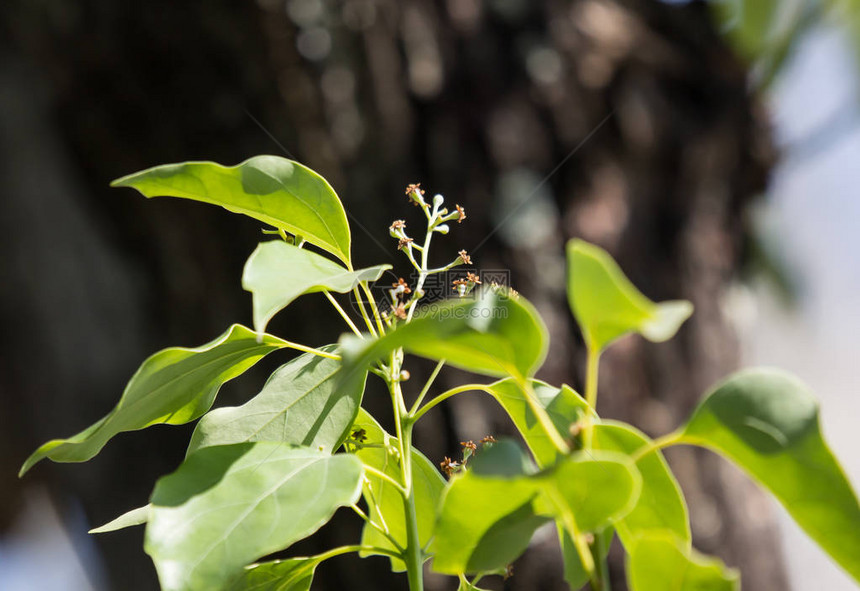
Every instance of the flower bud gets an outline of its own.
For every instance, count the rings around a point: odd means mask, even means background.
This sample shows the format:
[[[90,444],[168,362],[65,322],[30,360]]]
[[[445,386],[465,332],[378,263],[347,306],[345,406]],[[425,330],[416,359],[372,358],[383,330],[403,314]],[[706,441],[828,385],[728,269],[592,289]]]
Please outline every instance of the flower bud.
[[[440,224],[434,228],[434,231],[438,232],[442,234],[446,234],[448,233],[450,229],[448,225],[446,224]]]
[[[434,207],[440,207],[443,203],[444,201],[444,197],[440,194],[436,194],[433,199],[433,203]]]
[[[415,184],[411,184],[406,187],[405,193],[408,198],[417,206],[426,207],[427,204],[425,203],[423,198],[424,190],[420,189],[420,183]]]
[[[395,220],[390,226],[389,230],[391,236],[397,238],[401,238],[405,237],[404,229],[406,224],[404,220]]]

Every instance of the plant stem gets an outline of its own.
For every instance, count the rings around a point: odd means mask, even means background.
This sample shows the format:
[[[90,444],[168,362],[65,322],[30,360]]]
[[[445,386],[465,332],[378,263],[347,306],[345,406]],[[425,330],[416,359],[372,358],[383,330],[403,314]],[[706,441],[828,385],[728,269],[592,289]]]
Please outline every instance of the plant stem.
[[[589,409],[589,413],[585,418],[585,423],[582,435],[583,448],[587,453],[593,446],[594,421],[596,416],[596,408],[598,392],[600,349],[588,345],[587,350],[585,396]],[[601,532],[595,532],[593,541],[586,546],[596,567],[591,580],[592,591],[609,590],[608,567],[607,560],[603,553]]]
[[[600,354],[600,350],[589,346],[587,353],[586,379],[585,386],[586,393],[585,398],[591,412],[585,419],[585,423],[583,431],[583,448],[587,450],[591,449],[593,441],[593,433],[594,417],[596,414],[596,407],[598,391],[598,375]]]
[[[600,586],[596,589],[603,589],[607,590],[611,589],[610,577],[606,553],[607,549],[604,546],[604,539],[600,533],[594,534],[594,540],[590,547],[597,571],[596,576]],[[594,589],[594,584],[592,581],[592,586]]]
[[[423,591],[423,556],[418,529],[414,487],[412,486],[411,469],[411,456],[412,422],[407,422],[403,430],[403,436],[407,456],[403,458],[404,476],[409,479],[408,494],[405,503],[405,509],[407,544],[404,560],[407,567],[407,574],[410,591]]]
[[[407,568],[407,576],[410,591],[423,591],[423,569],[424,555],[419,536],[412,472],[412,434],[415,421],[425,412],[440,401],[432,402],[422,409],[417,410],[435,378],[444,364],[444,360],[439,362],[418,397],[411,411],[407,412],[400,384],[400,374],[402,367],[403,353],[401,349],[391,354],[389,367],[391,372],[388,383],[393,403],[397,435],[399,443],[401,472],[406,493],[404,504],[407,543],[403,558]],[[409,302],[405,322],[410,322],[414,315],[418,301],[423,294],[423,286],[428,274],[428,255],[435,225],[437,221],[439,204],[434,201],[433,212],[429,213],[429,208],[422,203],[422,208],[428,220],[427,229],[423,246],[417,249],[421,254],[421,263],[417,264],[409,248],[405,251],[410,261],[419,271],[419,275],[412,298]],[[450,396],[457,392],[449,391],[443,398]]]
[[[399,380],[399,376],[402,365],[402,355],[399,351],[391,354],[391,372],[389,386],[395,418],[395,425],[399,448],[401,472],[404,489],[406,493],[404,497],[404,518],[406,526],[406,547],[403,559],[406,564],[409,587],[410,591],[423,591],[423,553],[419,536],[415,503],[415,492],[412,483],[412,466],[411,445],[413,423],[406,412]]]
[[[596,407],[598,391],[598,373],[599,367],[600,351],[589,347],[587,357],[586,380],[586,401],[592,410],[596,411]]]

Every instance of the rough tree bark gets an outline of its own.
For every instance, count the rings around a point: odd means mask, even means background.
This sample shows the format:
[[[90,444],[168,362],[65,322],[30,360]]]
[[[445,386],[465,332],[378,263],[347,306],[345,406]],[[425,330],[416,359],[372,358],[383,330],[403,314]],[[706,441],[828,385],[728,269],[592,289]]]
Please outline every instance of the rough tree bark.
[[[604,357],[599,412],[630,421],[655,434],[675,427],[709,385],[737,365],[736,342],[721,309],[721,297],[742,258],[743,206],[762,189],[771,163],[770,138],[756,99],[747,93],[746,71],[719,38],[701,2],[680,6],[645,0],[454,1],[372,0],[235,3],[224,0],[183,4],[159,0],[139,6],[92,0],[66,6],[12,2],[7,8],[0,50],[2,89],[0,183],[10,206],[2,218],[3,276],[0,298],[4,324],[1,391],[3,496],[20,495],[21,487],[7,479],[35,444],[87,425],[108,409],[143,356],[164,345],[205,343],[235,319],[248,319],[248,299],[237,286],[241,265],[259,237],[256,225],[198,205],[144,200],[105,189],[108,180],[156,163],[199,158],[234,163],[256,153],[285,151],[329,177],[353,213],[358,261],[393,260],[385,231],[392,218],[404,216],[403,185],[417,180],[466,207],[470,219],[447,240],[450,255],[465,247],[482,269],[512,269],[512,283],[539,307],[553,332],[550,356],[541,378],[580,385],[584,353],[564,297],[563,243],[576,235],[608,247],[643,292],[655,299],[685,297],[695,302],[696,314],[673,342],[657,346],[626,338]],[[786,589],[768,503],[750,483],[713,456],[682,450],[669,455],[690,501],[695,544],[741,568],[745,587],[762,591]],[[188,428],[124,435],[88,466],[42,466],[31,476],[82,499],[93,522],[104,521],[143,501],[154,479],[177,465]],[[433,460],[456,452],[457,440],[505,431],[499,413],[479,398],[463,398],[430,418],[416,436]],[[154,572],[140,549],[140,531],[99,538],[116,589],[153,589]],[[539,539],[506,585],[507,589],[562,589],[552,535]],[[340,331],[322,303],[306,301],[312,314],[287,313],[272,326],[293,338],[323,343]],[[377,588],[383,562],[342,559],[319,575],[320,588]],[[221,403],[239,400],[255,392],[254,380],[226,389]],[[356,534],[353,525],[324,528],[323,543]],[[5,498],[3,521],[8,523],[15,503]],[[616,558],[613,588],[624,588]]]

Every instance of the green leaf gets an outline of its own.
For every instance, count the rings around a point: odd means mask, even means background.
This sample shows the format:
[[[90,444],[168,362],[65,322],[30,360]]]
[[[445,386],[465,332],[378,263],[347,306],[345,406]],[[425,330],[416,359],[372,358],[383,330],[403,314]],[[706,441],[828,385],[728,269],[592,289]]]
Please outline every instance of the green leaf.
[[[623,517],[634,507],[641,485],[641,478],[632,461],[626,456],[609,452],[577,452],[563,458],[551,468],[535,473],[518,445],[508,440],[503,440],[482,449],[470,463],[471,468],[465,475],[455,478],[443,496],[433,547],[435,551],[434,570],[449,574],[469,573],[494,570],[506,566],[524,551],[535,529],[553,517],[571,524],[580,532],[599,532]]]
[[[350,266],[350,232],[345,211],[334,190],[319,174],[298,163],[278,156],[264,155],[251,158],[236,166],[227,167],[211,162],[188,162],[158,166],[117,179],[110,185],[116,187],[133,187],[147,197],[166,196],[183,198],[218,205],[232,212],[243,214],[295,235],[300,235],[309,242],[333,254]]]
[[[151,505],[147,505],[133,509],[123,514],[109,522],[99,527],[91,529],[88,533],[92,534],[105,533],[115,531],[129,527],[145,524],[148,520]]]
[[[625,543],[647,530],[669,530],[683,540],[690,540],[688,514],[683,495],[662,454],[652,453],[644,456],[635,464],[643,478],[643,487],[635,508],[617,524],[619,533]],[[526,395],[513,379],[505,379],[489,385],[488,389],[508,414],[541,467],[551,466],[559,455],[526,401]],[[562,436],[569,433],[569,427],[587,412],[587,405],[581,397],[565,384],[559,389],[537,380],[531,380],[538,403],[546,410],[552,422]],[[619,452],[630,455],[650,442],[648,438],[630,426],[614,421],[596,423],[594,447],[598,450]]]
[[[360,494],[363,467],[358,459],[348,454],[331,455],[325,452],[270,442],[254,442],[204,448],[190,455],[176,471],[158,481],[151,499],[152,507],[145,537],[145,550],[154,560],[163,591],[189,591],[219,589],[241,573],[245,565],[261,557],[283,549],[311,534],[330,519],[336,508],[354,503]]]
[[[681,490],[661,454],[648,454],[635,463],[642,477],[642,488],[635,507],[615,525],[626,544],[634,538],[650,530],[668,530],[689,542],[690,534],[687,510]],[[488,389],[509,415],[540,466],[550,466],[558,458],[558,453],[527,402],[523,391],[513,379],[505,379],[490,385]],[[538,403],[544,408],[560,434],[567,434],[571,425],[587,412],[587,403],[566,384],[559,389],[537,380],[531,380]],[[620,452],[629,455],[651,441],[628,425],[610,421],[596,424],[594,445],[597,450]],[[563,533],[563,526],[558,523],[565,565],[565,578],[573,589],[587,582],[587,576],[569,536]],[[613,527],[598,533],[606,537],[606,549],[613,534]]]
[[[446,482],[435,466],[423,454],[412,448],[412,485],[414,489],[418,530],[420,542],[423,548],[433,535],[436,512]],[[389,482],[368,472],[363,490],[370,512],[369,516],[374,522],[387,528],[389,533],[404,549],[407,545],[407,540],[404,503],[401,495]],[[362,447],[354,454],[366,465],[381,471],[399,481],[400,469],[397,460],[383,447]],[[365,445],[372,446],[382,445],[396,448],[399,440],[385,432],[370,414],[361,409],[353,427],[364,429]],[[364,524],[361,545],[377,547],[398,551],[389,539],[372,526]],[[391,556],[392,570],[405,571],[405,563]],[[360,556],[366,556],[370,553],[362,552]]]
[[[346,437],[359,408],[365,387],[366,373],[347,384],[340,384],[337,374],[341,366],[340,361],[306,353],[278,368],[271,376],[259,394],[242,406],[219,408],[207,413],[199,422],[189,443],[188,454],[204,447],[250,441],[272,441],[300,445],[332,453],[337,449]],[[335,344],[319,348],[328,352],[336,351]]]
[[[550,467],[559,457],[558,452],[542,425],[537,419],[526,398],[527,395],[515,380],[508,378],[490,385],[488,391],[506,411],[535,458],[540,467]],[[530,380],[537,401],[546,411],[557,431],[565,438],[570,432],[570,427],[588,412],[588,406],[584,399],[567,385],[557,388],[538,380]],[[579,554],[568,533],[564,532],[564,526],[558,519],[556,522],[564,564],[564,576],[571,589],[579,589],[588,581],[588,575],[581,562]],[[614,532],[611,526],[596,534],[605,537],[605,547],[607,551]]]
[[[641,458],[636,465],[642,477],[642,489],[635,507],[617,524],[618,532],[625,544],[648,530],[669,530],[683,540],[690,541],[690,535],[688,515],[682,492],[661,453],[650,453]],[[505,379],[490,385],[488,389],[509,415],[540,466],[550,466],[558,458],[558,453],[528,404],[524,393],[513,379]],[[538,403],[544,408],[560,434],[569,434],[569,427],[587,412],[587,405],[583,399],[566,385],[559,389],[537,380],[531,380]],[[619,422],[605,421],[595,424],[595,449],[630,455],[651,442],[648,438],[630,426]]]
[[[353,335],[342,337],[341,344],[345,372],[363,371],[375,361],[402,347],[413,354],[434,359],[446,359],[449,365],[476,372],[494,376],[528,376],[537,371],[546,355],[548,340],[546,327],[533,307],[521,297],[514,299],[490,290],[485,290],[473,299],[458,299],[425,306],[409,324],[402,324],[382,337],[375,339],[361,339]]]
[[[684,542],[689,543],[691,539],[688,513],[682,490],[661,453],[647,453],[636,462],[636,466],[642,477],[642,489],[635,506],[627,515],[616,523],[618,534],[625,546],[629,547],[636,538],[655,531],[668,531]],[[613,421],[603,421],[595,426],[594,449],[620,452],[629,455],[651,443],[650,439],[630,425]]]
[[[740,589],[739,575],[736,571],[728,568],[718,559],[701,555],[689,548],[689,544],[668,536],[640,538],[629,550],[627,569],[628,583],[632,591],[735,591]]]
[[[242,280],[242,287],[253,294],[253,305],[254,327],[262,333],[273,316],[302,294],[318,292],[326,290],[342,293],[349,292],[362,281],[376,281],[391,265],[381,265],[356,271],[349,271],[329,259],[308,250],[296,247],[280,240],[276,240],[259,244],[246,263]]]
[[[623,454],[595,450],[591,452],[576,452],[564,458],[552,468],[544,473],[543,482],[556,502],[563,501],[562,513],[556,513],[560,517],[564,517],[564,511],[569,511],[580,532],[599,532],[604,528],[617,522],[630,513],[635,506],[642,487],[642,479],[633,461]]]
[[[570,536],[564,529],[564,524],[557,520],[556,525],[559,537],[564,566],[564,577],[571,590],[579,589],[588,582],[589,576],[585,568],[582,564],[581,559],[573,541]],[[608,527],[601,531],[594,534],[601,537],[601,541],[602,558],[606,560],[615,531],[614,527]]]
[[[535,530],[551,519],[538,514],[536,501],[539,494],[539,486],[524,470],[514,473],[506,469],[503,474],[493,474],[490,470],[495,466],[523,466],[525,459],[517,445],[510,441],[502,440],[480,451],[472,462],[472,469],[465,474],[456,477],[444,493],[431,551],[435,553],[432,567],[435,571],[447,574],[476,573],[504,568],[524,552]]]
[[[540,467],[547,467],[555,462],[558,452],[546,431],[536,417],[526,398],[527,395],[515,380],[508,378],[489,385],[488,391],[504,409],[522,436]],[[566,384],[560,389],[538,380],[530,380],[537,401],[546,411],[553,424],[564,439],[569,436],[569,427],[588,412],[588,407],[585,401]]]
[[[860,583],[860,505],[843,471],[822,437],[818,417],[818,404],[808,388],[796,378],[782,371],[769,369],[754,369],[736,373],[714,388],[703,400],[681,432],[681,442],[707,447],[730,459],[771,492],[807,534],[856,580]]]
[[[107,415],[85,430],[70,438],[49,441],[36,450],[26,461],[19,472],[21,476],[45,456],[56,462],[83,462],[95,456],[114,435],[159,424],[180,425],[194,420],[209,410],[222,384],[240,375],[268,353],[285,346],[284,341],[269,335],[259,336],[243,326],[233,325],[228,331],[215,340],[198,348],[169,348],[156,353],[144,361],[127,385],[117,406]]]
[[[583,333],[586,343],[591,350],[600,351],[616,339],[629,332],[637,332],[652,342],[660,342],[670,339],[693,311],[692,304],[686,301],[669,301],[657,304],[648,299],[631,283],[608,253],[601,248],[575,238],[567,243],[568,275],[568,298],[571,309]]]
[[[230,591],[310,591],[316,567],[322,562],[317,556],[309,558],[296,558],[272,561],[251,565],[245,568],[244,572],[226,589]]]
[[[642,479],[630,457],[618,453],[594,450],[590,452],[577,452],[561,459],[557,465],[545,472],[544,489],[548,506],[546,510],[555,514],[564,564],[564,577],[572,589],[578,589],[589,579],[571,535],[572,528],[581,533],[590,533],[602,540],[601,553],[605,558],[615,531],[615,526],[634,510],[642,485]]]

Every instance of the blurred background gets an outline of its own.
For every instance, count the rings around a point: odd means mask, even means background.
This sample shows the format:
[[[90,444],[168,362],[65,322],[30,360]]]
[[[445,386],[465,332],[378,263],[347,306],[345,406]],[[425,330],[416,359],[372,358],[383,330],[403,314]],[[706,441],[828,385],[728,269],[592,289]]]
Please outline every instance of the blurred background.
[[[355,258],[360,266],[388,262],[407,274],[386,231],[391,220],[415,215],[402,194],[411,181],[466,207],[469,218],[446,237],[440,261],[464,247],[482,269],[511,269],[513,285],[540,308],[553,334],[549,359],[539,378],[582,386],[583,346],[568,310],[564,290],[563,242],[575,235],[605,246],[651,299],[688,298],[697,310],[672,342],[653,346],[630,336],[608,351],[601,372],[600,414],[630,421],[653,435],[677,426],[709,385],[741,364],[775,364],[800,374],[822,399],[824,431],[856,487],[860,482],[860,397],[860,237],[860,107],[860,3],[855,0],[646,1],[642,0],[285,0],[123,3],[106,0],[5,0],[0,12],[0,590],[156,590],[155,570],[142,550],[142,527],[93,537],[85,531],[145,502],[156,479],[178,466],[193,425],[122,434],[86,465],[40,464],[21,481],[15,476],[25,457],[46,439],[73,434],[107,413],[144,357],[165,346],[205,344],[233,322],[250,323],[250,296],[239,287],[242,264],[261,237],[259,225],[215,208],[178,200],[147,201],[130,191],[107,188],[112,179],[159,163],[208,159],[231,165],[262,152],[294,157],[329,178],[352,215]],[[741,569],[745,590],[852,589],[849,579],[794,527],[781,509],[737,471],[712,454],[679,448],[668,453],[690,502],[695,546]],[[488,399],[458,397],[421,425],[416,442],[434,462],[458,452],[458,441],[511,431]],[[272,333],[316,345],[336,341],[341,325],[322,297],[308,296],[273,321]],[[320,569],[314,589],[400,589],[406,580],[386,574],[387,560],[343,557]],[[564,589],[557,541],[551,533],[537,536],[504,589]],[[267,374],[286,358],[273,356],[220,393],[217,405],[239,404],[258,391]],[[310,552],[358,538],[357,521],[343,515],[290,553]],[[624,589],[621,554],[613,548],[613,589]],[[428,589],[450,589],[450,581],[430,577]],[[416,383],[428,369],[418,362],[411,369]],[[444,372],[440,387],[463,378]]]

